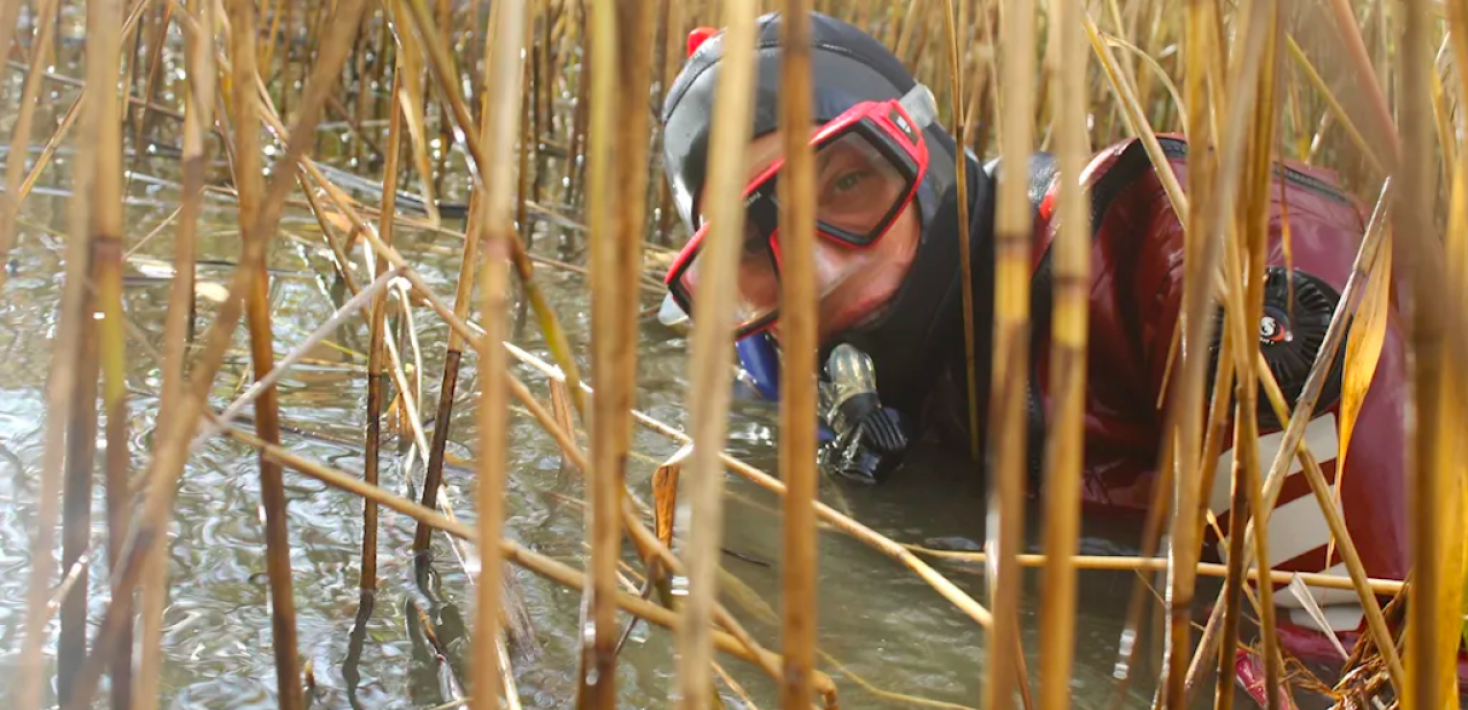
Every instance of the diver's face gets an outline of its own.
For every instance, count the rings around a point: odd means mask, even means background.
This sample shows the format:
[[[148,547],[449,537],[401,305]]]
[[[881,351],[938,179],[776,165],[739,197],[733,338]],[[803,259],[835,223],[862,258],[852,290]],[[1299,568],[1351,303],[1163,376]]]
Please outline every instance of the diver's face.
[[[823,345],[833,336],[873,319],[880,314],[904,281],[914,257],[920,233],[920,223],[913,203],[909,203],[896,218],[886,233],[874,244],[861,250],[820,238],[816,238],[818,282],[828,274],[840,276],[816,286],[826,294],[818,302],[818,337]],[[816,193],[825,210],[839,200],[884,199],[878,195],[862,195],[863,185],[853,182],[855,160],[837,155],[828,159],[824,153],[816,164]],[[768,269],[744,260],[739,272],[739,288],[748,300],[773,302],[778,299],[779,284]],[[752,182],[783,155],[782,135],[777,131],[757,138],[751,142],[746,180]],[[776,339],[780,339],[780,322],[776,321],[769,331]],[[844,191],[855,197],[836,197]]]

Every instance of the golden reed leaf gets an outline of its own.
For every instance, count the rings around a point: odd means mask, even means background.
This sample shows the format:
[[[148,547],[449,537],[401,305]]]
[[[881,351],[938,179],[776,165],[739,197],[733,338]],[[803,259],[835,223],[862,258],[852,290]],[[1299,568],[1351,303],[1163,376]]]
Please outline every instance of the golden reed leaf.
[[[1463,463],[1468,450],[1461,438],[1452,437],[1448,460],[1455,462],[1448,489],[1449,495],[1442,496],[1440,518],[1447,526],[1445,578],[1456,582],[1444,585],[1445,598],[1441,601],[1441,610],[1454,610],[1457,618],[1445,618],[1439,626],[1439,647],[1444,654],[1455,655],[1460,641],[1468,643],[1468,594],[1464,591],[1468,582],[1468,536],[1462,531],[1460,523],[1468,507],[1468,467]],[[1468,273],[1468,212],[1468,166],[1459,150],[1459,159],[1453,167],[1448,224],[1445,241],[1450,281],[1462,288]],[[1462,431],[1465,415],[1461,400],[1454,400],[1455,406],[1447,406],[1443,415],[1449,418],[1448,429]],[[1465,374],[1461,363],[1449,363],[1446,374],[1451,391],[1461,391]],[[1453,707],[1458,707],[1459,694],[1450,692],[1448,696]]]
[[[1374,377],[1385,337],[1390,293],[1392,258],[1392,244],[1389,236],[1382,244],[1378,266],[1374,268],[1353,325],[1347,337],[1345,366],[1343,372],[1340,428],[1340,448],[1336,470],[1338,474],[1336,490],[1338,496],[1354,426]]]

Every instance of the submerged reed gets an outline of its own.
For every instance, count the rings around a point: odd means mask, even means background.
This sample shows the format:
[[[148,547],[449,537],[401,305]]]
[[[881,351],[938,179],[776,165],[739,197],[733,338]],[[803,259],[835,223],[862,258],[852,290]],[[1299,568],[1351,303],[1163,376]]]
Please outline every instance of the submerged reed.
[[[170,533],[179,488],[204,444],[222,433],[258,459],[277,704],[294,708],[318,702],[326,674],[301,660],[293,602],[316,592],[292,577],[289,468],[361,498],[361,605],[349,655],[363,659],[374,588],[400,567],[378,532],[397,533],[379,507],[416,520],[417,591],[439,604],[427,551],[439,529],[476,584],[469,644],[454,644],[429,607],[412,602],[451,701],[519,707],[517,675],[548,661],[523,652],[527,631],[502,560],[586,595],[581,705],[613,708],[640,691],[618,683],[636,639],[677,646],[670,691],[679,707],[721,707],[720,694],[773,706],[741,670],[767,675],[781,707],[831,705],[847,684],[893,702],[956,707],[879,690],[816,646],[820,592],[822,531],[853,537],[911,571],[983,631],[986,708],[1029,702],[1022,630],[1023,567],[1040,567],[1040,700],[1045,709],[1070,705],[1078,619],[1078,568],[1167,573],[1165,600],[1155,605],[1148,578],[1139,578],[1118,654],[1121,693],[1143,659],[1166,661],[1158,703],[1183,708],[1215,668],[1214,706],[1233,707],[1235,649],[1259,649],[1268,705],[1326,684],[1299,677],[1276,643],[1274,583],[1355,590],[1367,630],[1339,687],[1341,705],[1394,696],[1406,707],[1454,707],[1453,657],[1462,637],[1464,473],[1456,443],[1468,332],[1462,314],[1421,304],[1464,302],[1468,180],[1462,124],[1468,85],[1468,15],[1458,3],[1333,1],[1297,10],[1279,3],[1100,3],[1097,26],[1084,3],[905,0],[659,3],[237,0],[0,2],[0,40],[15,80],[0,87],[9,131],[0,218],[0,299],[13,296],[46,243],[37,193],[70,189],[59,283],[35,495],[26,618],[15,699],[22,710],[48,705],[49,615],[59,614],[55,676],[62,708],[88,708],[108,673],[112,707],[154,708],[167,699]],[[1001,156],[993,371],[969,374],[969,425],[989,440],[988,553],[946,553],[903,544],[820,501],[815,455],[815,292],[808,23],[782,24],[783,213],[779,480],[723,451],[731,428],[728,302],[734,289],[748,140],[754,12],[813,8],[853,21],[889,44],[935,93],[958,144]],[[1086,442],[1090,197],[1082,181],[1091,146],[1140,137],[1186,232],[1184,313],[1167,369],[1156,497],[1136,559],[1077,555]],[[705,211],[712,225],[688,362],[688,433],[637,411],[647,289],[683,237],[656,159],[658,106],[684,59],[686,30],[711,23],[727,31]],[[1291,404],[1250,344],[1261,312],[1269,176],[1281,157],[1340,167],[1353,191],[1383,194],[1304,392]],[[1340,479],[1301,442],[1338,349],[1348,349],[1342,412],[1358,411],[1370,391],[1392,302],[1409,317],[1412,581],[1370,580],[1339,507]],[[512,413],[525,414],[587,485],[586,571],[512,543],[516,495],[544,482],[519,469]],[[334,386],[306,373],[328,347],[365,373],[361,476],[322,466],[297,451],[289,391]],[[783,497],[780,614],[721,562],[728,472]],[[1347,578],[1268,572],[1267,520],[1297,462],[1328,527]],[[1055,150],[1061,163],[1052,314],[1031,313],[1032,215],[1021,168],[1033,148]],[[161,348],[151,343],[128,280],[145,244],[168,226],[177,229]],[[331,315],[282,357],[280,285],[302,274],[331,288]],[[1033,335],[1050,338],[1047,439],[1028,442],[1023,413]],[[148,165],[177,161],[176,211],[144,238],[128,205],[152,185]],[[1023,555],[1026,452],[1043,445],[1044,555]],[[1212,476],[1232,475],[1225,565],[1203,562]],[[988,568],[988,608],[924,560],[981,560]],[[588,276],[590,341],[578,341],[579,314],[547,293],[559,277]],[[225,293],[194,269],[218,261],[212,228],[222,213],[236,257]],[[1255,412],[1263,405],[1287,422],[1279,455],[1262,460]],[[1181,131],[1190,141],[1185,193],[1156,136]],[[1222,577],[1222,592],[1199,636],[1198,576]],[[459,520],[452,477],[473,470],[473,526]],[[655,530],[634,486],[646,461],[669,461],[653,475]],[[106,554],[90,506],[97,471],[105,473]],[[277,260],[288,242],[321,259],[293,276]],[[1147,609],[1167,610],[1165,647],[1143,642]],[[224,370],[241,373],[245,393],[215,415]],[[1337,470],[1365,436],[1344,413]],[[636,421],[680,452],[637,451]],[[685,546],[671,526],[680,488],[692,520]],[[443,355],[438,389],[423,386],[423,352]],[[522,365],[547,375],[549,405],[519,377]],[[88,589],[105,577],[110,601],[90,619]],[[440,251],[459,261],[439,275],[421,257]],[[1207,366],[1212,327],[1222,327],[1217,368]],[[714,665],[715,650],[749,661],[750,669]],[[964,272],[964,314],[983,297]],[[69,33],[86,12],[85,54]],[[248,322],[249,351],[235,350],[239,320]],[[1233,450],[1234,470],[1213,470],[1223,447]],[[629,577],[644,580],[647,600],[625,593]],[[518,346],[536,338],[554,367]],[[145,431],[153,373],[158,417]],[[466,405],[476,409],[472,437],[461,429]],[[649,620],[675,635],[638,636]],[[624,535],[644,566],[624,563]],[[735,603],[763,624],[743,627]],[[138,446],[151,447],[132,481]],[[1409,600],[1383,612],[1383,595]],[[539,333],[519,330],[533,311]],[[1256,643],[1241,635],[1258,618]]]

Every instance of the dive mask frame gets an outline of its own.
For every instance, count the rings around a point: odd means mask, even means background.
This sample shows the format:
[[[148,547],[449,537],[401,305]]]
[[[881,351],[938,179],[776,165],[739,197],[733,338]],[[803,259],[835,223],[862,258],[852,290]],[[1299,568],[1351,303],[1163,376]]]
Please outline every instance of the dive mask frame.
[[[900,193],[886,213],[869,229],[859,232],[816,218],[816,235],[826,243],[853,250],[866,250],[877,244],[917,195],[929,168],[930,155],[924,133],[936,118],[936,103],[930,89],[920,82],[899,99],[860,102],[814,130],[809,144],[817,151],[852,136],[862,139],[885,159],[905,181]],[[746,211],[745,247],[769,248],[774,264],[774,274],[777,280],[783,267],[779,241],[780,206],[778,196],[778,180],[785,163],[781,156],[746,186],[743,194]],[[684,313],[692,315],[694,294],[685,280],[697,260],[711,225],[703,219],[699,228],[675,258],[664,279],[673,300]],[[779,318],[778,304],[769,311],[737,324],[735,338],[740,339],[769,330]]]

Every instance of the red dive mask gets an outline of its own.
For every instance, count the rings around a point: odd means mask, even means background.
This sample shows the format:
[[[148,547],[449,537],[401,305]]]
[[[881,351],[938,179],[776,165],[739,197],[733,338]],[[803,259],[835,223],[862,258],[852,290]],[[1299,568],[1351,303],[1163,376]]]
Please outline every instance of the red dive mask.
[[[926,172],[930,158],[922,133],[936,113],[932,93],[919,83],[900,100],[860,102],[814,131],[810,142],[815,152],[817,236],[816,275],[821,299],[863,268],[864,259],[876,259],[869,249],[881,239],[912,200]],[[761,173],[743,191],[747,213],[737,279],[736,310],[737,339],[768,329],[778,318],[781,259],[779,236],[780,209],[777,186],[784,162],[782,157]],[[665,281],[676,304],[691,315],[700,280],[701,247],[710,227],[705,220],[674,261]]]

